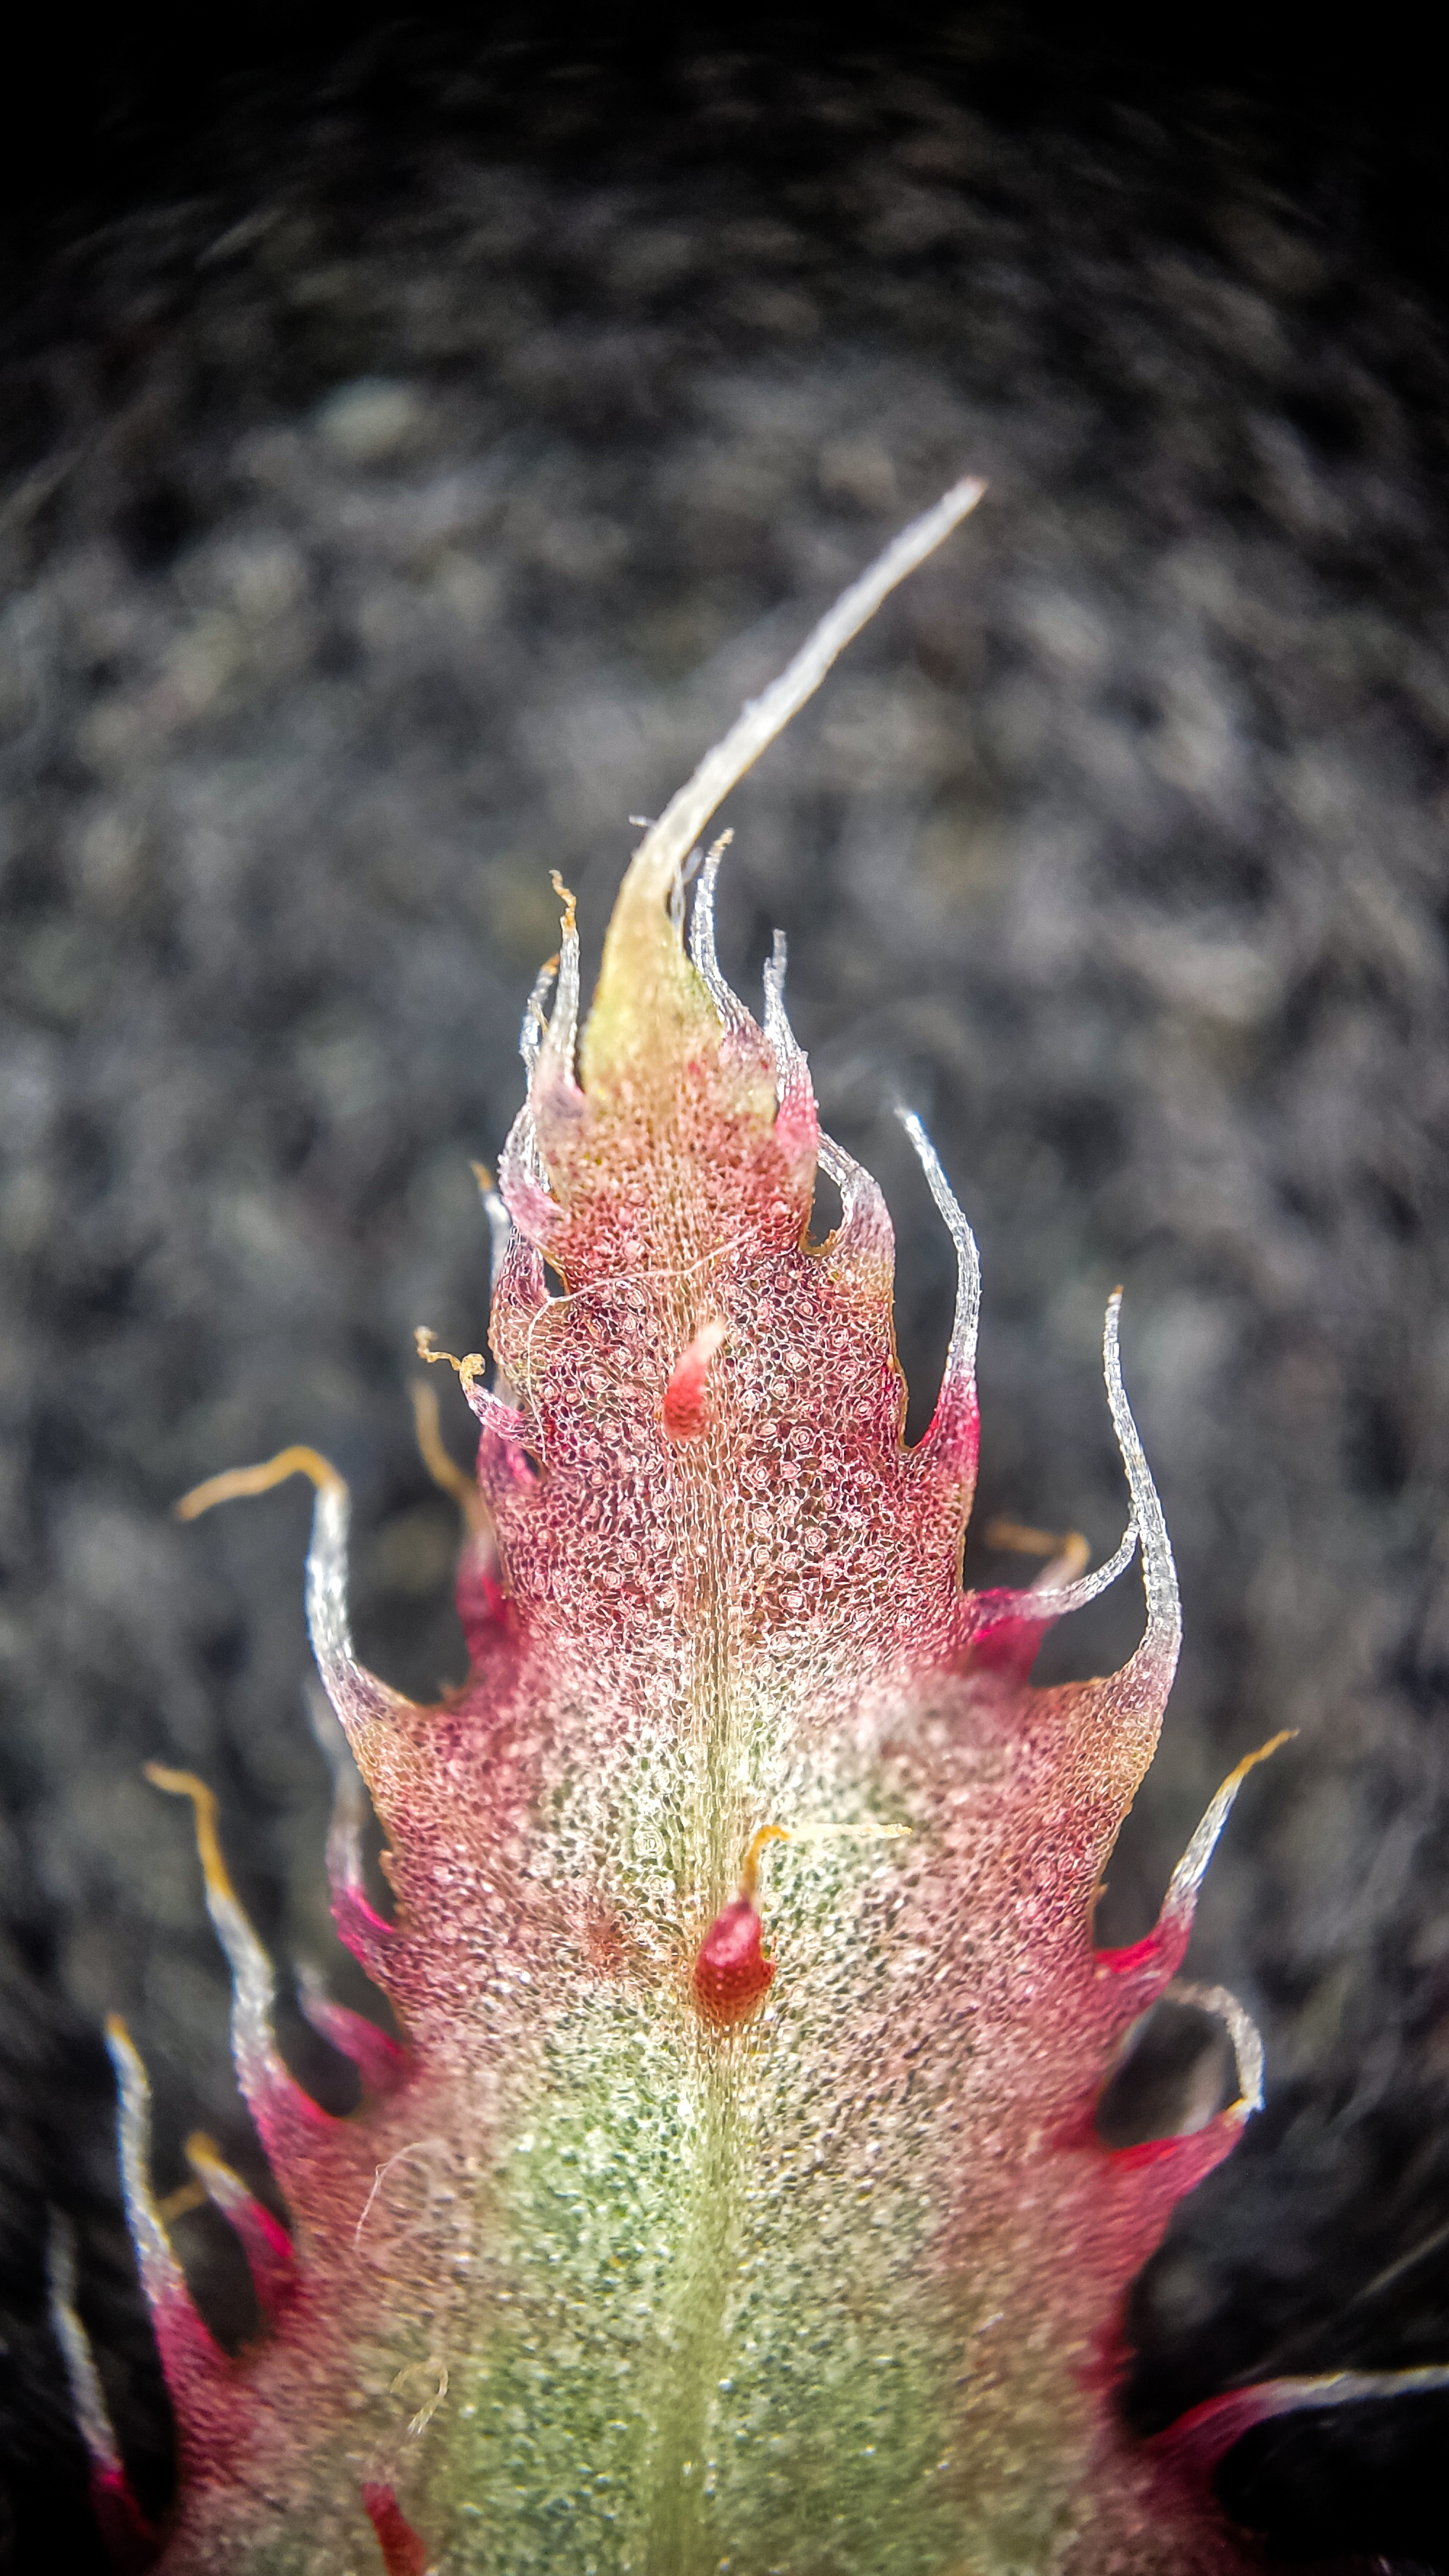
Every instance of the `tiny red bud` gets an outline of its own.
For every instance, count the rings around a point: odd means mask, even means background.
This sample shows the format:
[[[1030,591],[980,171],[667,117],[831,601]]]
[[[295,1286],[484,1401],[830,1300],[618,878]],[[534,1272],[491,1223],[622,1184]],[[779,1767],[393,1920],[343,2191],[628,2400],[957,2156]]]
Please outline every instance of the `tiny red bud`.
[[[664,1392],[662,1416],[666,1436],[679,1444],[702,1438],[711,1427],[712,1415],[708,1384],[710,1367],[726,1336],[726,1327],[716,1319],[701,1328],[675,1362]]]
[[[707,1932],[696,1961],[693,1980],[696,1997],[707,2018],[725,2027],[752,2014],[766,1993],[775,1973],[775,1963],[762,1955],[762,1921],[748,1897],[742,1894],[724,1906]]]
[[[425,2544],[403,2517],[392,2487],[380,2483],[363,2485],[362,2499],[378,2540],[387,2576],[424,2576],[428,2563],[428,2552]]]

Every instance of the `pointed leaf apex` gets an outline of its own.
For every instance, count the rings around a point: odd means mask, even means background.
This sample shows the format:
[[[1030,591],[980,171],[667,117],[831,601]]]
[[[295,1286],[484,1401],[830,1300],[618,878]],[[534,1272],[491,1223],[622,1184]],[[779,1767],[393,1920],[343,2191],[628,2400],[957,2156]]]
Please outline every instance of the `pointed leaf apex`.
[[[654,851],[652,833],[636,852],[617,899],[606,936],[600,977],[582,1040],[582,1075],[586,1093],[640,1083],[672,1085],[679,1062],[701,1046],[718,1047],[721,1023],[703,982],[685,952],[681,929],[670,900],[679,869],[671,853]]]
[[[937,547],[980,500],[986,485],[976,477],[960,480],[933,507],[907,526],[822,618],[786,668],[758,699],[747,703],[723,739],[707,754],[636,848],[607,933],[601,977],[584,1042],[585,1089],[624,1078],[656,1057],[668,1062],[688,1053],[698,1033],[719,1033],[716,1015],[701,979],[687,960],[672,895],[691,852],[722,801],[818,687],[839,653],[870,619],[887,595]]]

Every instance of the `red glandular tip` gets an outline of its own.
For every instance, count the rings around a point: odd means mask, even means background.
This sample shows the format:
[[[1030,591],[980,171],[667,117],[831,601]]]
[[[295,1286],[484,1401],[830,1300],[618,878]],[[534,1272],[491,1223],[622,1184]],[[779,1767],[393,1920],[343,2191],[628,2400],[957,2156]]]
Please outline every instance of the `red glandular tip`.
[[[681,1445],[705,1436],[711,1426],[712,1417],[708,1385],[711,1365],[726,1338],[726,1326],[717,1320],[706,1323],[676,1360],[665,1390],[662,1407],[663,1426],[668,1438]]]
[[[707,2019],[726,2027],[750,2015],[765,1997],[775,1972],[774,1962],[762,1956],[762,1922],[748,1896],[740,1894],[720,1911],[705,1937],[695,1963],[693,1981],[696,1998]]]
[[[693,1981],[696,1998],[705,2016],[718,2026],[728,2026],[749,2016],[763,1999],[775,1974],[775,1963],[762,1956],[762,1926],[753,1902],[758,1885],[760,1855],[772,1842],[790,1840],[787,1830],[777,1824],[767,1824],[756,1833],[745,1856],[738,1895],[719,1912],[705,1937],[695,1963]]]
[[[370,2482],[362,2488],[362,2499],[378,2540],[387,2576],[426,2576],[428,2552],[425,2544],[404,2518],[391,2485]]]
[[[123,2472],[117,2469],[95,2468],[90,2480],[90,2499],[108,2559],[116,2576],[146,2576],[161,2554],[163,2534],[146,2520],[134,2499]]]

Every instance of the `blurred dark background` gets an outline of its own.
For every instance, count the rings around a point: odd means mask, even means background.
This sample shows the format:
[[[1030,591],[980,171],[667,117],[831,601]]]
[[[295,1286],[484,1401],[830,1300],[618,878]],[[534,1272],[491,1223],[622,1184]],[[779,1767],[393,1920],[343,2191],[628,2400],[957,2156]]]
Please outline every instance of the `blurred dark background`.
[[[149,1756],[197,1767],[220,1791],[237,1880],[283,1967],[312,1960],[349,1991],[321,1896],[327,1785],[303,1715],[300,1490],[179,1529],[167,1505],[197,1477],[301,1438],[335,1458],[357,1497],[357,1628],[370,1661],[419,1694],[459,1675],[450,1514],[413,1450],[411,1327],[475,1348],[485,1320],[486,1241],[468,1159],[493,1153],[518,1100],[521,999],[557,935],[550,866],[575,886],[594,955],[632,834],[882,540],[965,468],[992,479],[980,514],[892,605],[733,804],[721,947],[747,992],[778,921],[828,1123],[882,1177],[899,1225],[901,1347],[923,1419],[950,1321],[950,1253],[889,1110],[919,1104],[980,1233],[986,1276],[982,1507],[1115,1541],[1122,1499],[1097,1373],[1104,1297],[1126,1281],[1126,1367],[1183,1570],[1188,1644],[1162,1750],[1114,1864],[1102,1934],[1136,1936],[1212,1787],[1243,1751],[1283,1725],[1299,1736],[1246,1790],[1204,1898],[1192,1970],[1235,1987],[1264,2027],[1269,2105],[1139,2285],[1129,2409],[1144,2428],[1254,2375],[1449,2361],[1449,1317],[1447,1313],[1445,229],[1430,67],[1381,16],[1344,61],[1263,20],[1130,35],[1020,10],[597,26],[542,12],[372,16],[300,9],[184,41],[143,21],[96,44],[58,16],[10,106],[0,392],[0,868],[3,872],[3,1868],[0,1872],[0,2565],[98,2567],[42,2284],[45,2203],[77,2223],[84,2311],[140,2486],[165,2498],[170,2433],[119,2212],[102,2016],[125,2011],[157,2085],[160,2189],[198,2122],[261,2179],[227,2059],[225,1978],[203,1918],[186,1814],[140,1780]],[[1287,2559],[1449,2570],[1448,2398],[1280,2425],[1239,2446],[1222,2491]],[[1135,1634],[1132,1587],[1052,1643],[1051,1669],[1101,1669]],[[247,2324],[232,2249],[196,2216],[185,2249],[223,2330]],[[291,2013],[287,2043],[307,2079],[341,2104],[342,2073]]]

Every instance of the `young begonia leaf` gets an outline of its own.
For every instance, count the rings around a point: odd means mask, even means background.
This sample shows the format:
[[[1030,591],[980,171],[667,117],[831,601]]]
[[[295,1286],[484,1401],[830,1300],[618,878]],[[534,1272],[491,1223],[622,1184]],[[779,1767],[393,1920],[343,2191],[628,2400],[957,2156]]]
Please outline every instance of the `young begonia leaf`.
[[[961,1262],[956,1323],[930,1428],[909,1448],[892,1324],[893,1234],[876,1183],[821,1132],[776,953],[758,1025],[719,974],[712,932],[716,852],[690,885],[696,843],[720,800],[883,596],[980,497],[965,483],[895,543],[646,833],[621,891],[583,1044],[571,898],[548,1020],[540,987],[524,1025],[529,1094],[501,1160],[489,1344],[456,1365],[481,1429],[459,1589],[472,1673],[440,1707],[416,1707],[357,1664],[346,1611],[347,1490],[309,1449],[198,1488],[186,1511],[304,1472],[318,1488],[307,1591],[316,1661],[336,1720],[337,1813],[328,1853],[338,1930],[394,2007],[402,2044],[310,1989],[306,2010],[362,2072],[363,2108],[331,2118],[298,2087],[272,2036],[273,1971],[229,1884],[212,1795],[187,1773],[151,1775],[193,1801],[209,1912],[232,1968],[237,2075],[291,2218],[285,2231],[203,2139],[192,2143],[197,2183],[236,2226],[257,2280],[264,2330],[233,2358],[202,2322],[151,2192],[144,2068],[115,2024],[126,2198],[179,2432],[180,2494],[164,2533],[132,2505],[59,2256],[53,2305],[117,2560],[182,2576],[423,2576],[1195,2576],[1259,2563],[1213,2502],[1210,2466],[1249,2421],[1323,2393],[1297,2382],[1216,2401],[1158,2444],[1136,2442],[1114,2410],[1124,2294],[1180,2198],[1229,2152],[1259,2098],[1260,2050],[1247,2016],[1216,1992],[1239,2069],[1234,2101],[1186,2134],[1113,2150],[1093,2116],[1125,2033],[1177,1975],[1203,1870],[1252,1755],[1213,1801],[1147,1938],[1125,1952],[1094,1947],[1093,1902],[1119,1826],[1152,1756],[1179,1649],[1178,1598],[1167,1531],[1121,1384],[1116,1297],[1105,1336],[1107,1395],[1126,1473],[1127,1536],[1093,1575],[1071,1548],[1029,1589],[963,1592],[959,1568],[977,1456],[975,1246],[928,1141],[907,1121]],[[1028,1677],[1044,1629],[1121,1574],[1136,1553],[1147,1599],[1142,1643],[1115,1675],[1036,1690]],[[369,1903],[359,1854],[362,1781],[386,1830],[396,1921]],[[808,1233],[817,1170],[840,1190],[842,1221],[824,1244]]]

